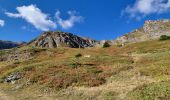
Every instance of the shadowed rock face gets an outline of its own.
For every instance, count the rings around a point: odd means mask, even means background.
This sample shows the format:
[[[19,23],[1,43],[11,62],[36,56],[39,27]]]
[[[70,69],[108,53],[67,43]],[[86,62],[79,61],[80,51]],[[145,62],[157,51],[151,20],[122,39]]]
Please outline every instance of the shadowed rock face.
[[[160,20],[154,21],[148,20],[150,21],[145,21],[144,26],[142,28],[138,29],[135,30],[121,37],[117,38],[117,39],[112,41],[113,44],[118,44],[131,43],[145,41],[150,40],[157,39],[162,35],[166,35],[170,36],[170,20]]]
[[[0,39],[0,49],[8,49],[16,47],[20,45],[21,44],[9,41],[1,41]]]
[[[71,33],[59,32],[46,32],[44,33],[39,37],[35,40],[34,39],[33,44],[35,47],[50,48],[65,47],[78,48],[93,47],[97,41],[85,38],[80,37],[72,34]]]

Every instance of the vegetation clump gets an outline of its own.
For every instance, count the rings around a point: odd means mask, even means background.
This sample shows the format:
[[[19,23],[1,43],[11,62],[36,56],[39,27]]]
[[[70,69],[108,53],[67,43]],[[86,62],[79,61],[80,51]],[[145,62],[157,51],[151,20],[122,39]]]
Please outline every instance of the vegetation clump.
[[[80,53],[79,53],[74,56],[76,57],[72,59],[72,64],[71,64],[73,68],[78,68],[76,67],[81,66],[80,59],[81,56],[82,58],[82,54]]]
[[[103,44],[103,48],[107,48],[111,46],[108,42],[106,42]]]
[[[160,36],[160,39],[161,41],[166,40],[170,40],[170,36],[165,35],[161,35],[163,36]]]
[[[74,56],[77,58],[83,57],[82,56],[82,54],[79,53]]]

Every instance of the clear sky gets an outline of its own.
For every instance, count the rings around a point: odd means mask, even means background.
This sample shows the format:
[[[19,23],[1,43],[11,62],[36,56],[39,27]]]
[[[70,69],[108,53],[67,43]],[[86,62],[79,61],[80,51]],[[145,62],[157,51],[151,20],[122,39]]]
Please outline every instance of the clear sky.
[[[99,40],[108,39],[114,39],[122,35],[142,26],[145,20],[169,19],[170,15],[170,0],[0,0],[0,40],[8,40],[20,42],[21,41],[29,41],[35,38],[40,35],[43,31],[54,30],[59,30],[73,33],[80,36],[87,37]]]

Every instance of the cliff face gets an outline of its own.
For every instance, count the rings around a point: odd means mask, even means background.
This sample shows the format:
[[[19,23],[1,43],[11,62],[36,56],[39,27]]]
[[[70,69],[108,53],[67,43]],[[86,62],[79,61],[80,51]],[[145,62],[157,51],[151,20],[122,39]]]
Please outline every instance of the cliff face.
[[[141,28],[127,34],[121,37],[117,38],[117,39],[112,41],[113,44],[118,44],[131,43],[144,41],[156,39],[160,37],[162,35],[166,35],[170,36],[170,20],[162,20],[154,21],[148,20],[150,21],[145,21],[144,26]]]
[[[19,46],[21,44],[13,42],[9,41],[4,41],[0,40],[0,49],[8,49]]]
[[[153,39],[156,38],[158,38],[162,35],[170,35],[170,20],[161,20],[157,21],[146,21],[143,28],[145,33],[148,33],[149,37]]]
[[[44,33],[39,37],[32,42],[31,44],[32,44],[36,47],[41,47],[50,48],[65,47],[78,48],[93,47],[97,41],[85,38],[80,37],[72,34],[71,33],[59,32],[46,32]]]

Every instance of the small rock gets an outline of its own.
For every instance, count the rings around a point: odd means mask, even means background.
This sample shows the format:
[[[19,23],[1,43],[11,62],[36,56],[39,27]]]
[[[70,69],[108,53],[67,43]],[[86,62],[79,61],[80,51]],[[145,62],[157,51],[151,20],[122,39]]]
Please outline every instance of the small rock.
[[[92,56],[90,55],[84,55],[85,58],[90,58]]]
[[[15,84],[15,81],[21,79],[21,74],[19,73],[16,73],[9,75],[7,78],[6,77],[4,82]]]

